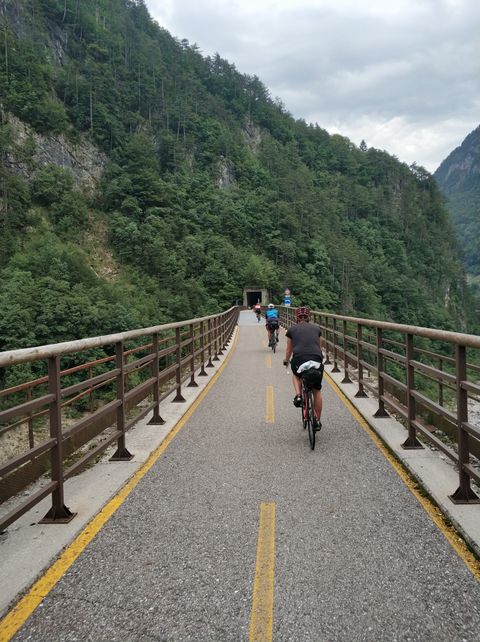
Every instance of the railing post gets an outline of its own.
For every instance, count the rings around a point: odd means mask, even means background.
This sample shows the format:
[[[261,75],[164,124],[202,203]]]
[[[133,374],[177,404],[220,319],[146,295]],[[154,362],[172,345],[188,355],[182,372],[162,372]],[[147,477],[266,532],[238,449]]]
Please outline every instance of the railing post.
[[[384,361],[383,356],[381,353],[383,338],[382,328],[377,328],[376,333],[377,372],[378,384],[378,408],[374,415],[375,417],[380,418],[388,417],[389,416],[385,408],[383,399],[384,393],[384,382],[383,378],[384,366]]]
[[[463,466],[470,463],[469,448],[469,436],[463,427],[463,423],[468,421],[468,394],[466,389],[462,387],[463,382],[467,380],[467,367],[466,350],[465,346],[456,345],[456,385],[457,407],[457,424],[459,483],[459,488],[449,497],[453,502],[459,504],[463,504],[480,503],[479,499],[470,487],[470,477]]]
[[[190,365],[191,377],[189,382],[188,387],[198,387],[198,385],[195,381],[195,341],[194,324],[193,321],[190,325],[190,335],[189,333],[191,343],[190,346],[190,353],[191,361]]]
[[[444,389],[442,380],[439,380],[438,387],[438,401],[439,405],[443,406],[444,402],[444,397],[443,393]],[[438,360],[439,370],[443,371],[443,359],[441,358]]]
[[[92,389],[89,394],[89,412],[92,413],[94,412],[94,392]],[[91,379],[93,376],[93,369],[91,365],[88,369],[89,378]]]
[[[155,403],[153,410],[153,415],[148,424],[151,425],[161,425],[165,424],[165,419],[164,421],[159,412],[160,395],[159,390],[160,384],[159,351],[159,338],[158,333],[154,333],[152,339],[152,347],[155,357],[152,363],[151,372],[153,377],[155,377],[155,381],[153,384],[153,399]]]
[[[115,343],[116,363],[116,368],[120,371],[116,378],[116,385],[117,399],[120,403],[116,410],[116,420],[117,430],[121,433],[117,441],[117,449],[110,461],[130,461],[133,457],[126,447],[125,432],[125,376],[124,365],[125,363],[123,341]]]
[[[209,317],[207,326],[208,328],[207,334],[208,342],[208,357],[209,357],[208,361],[206,365],[207,368],[211,368],[215,366],[214,365],[212,361],[212,334],[211,325],[212,327],[211,321],[212,321]]]
[[[201,358],[201,366],[200,371],[198,376],[208,376],[208,374],[205,370],[205,356],[204,352],[205,342],[205,334],[204,321],[200,321],[200,346],[201,350],[200,354]]]
[[[52,447],[51,454],[51,478],[53,482],[56,482],[56,486],[52,493],[52,506],[40,523],[68,523],[75,515],[64,505],[63,452],[63,442],[61,408],[60,358],[57,356],[48,358],[48,387],[49,393],[54,395],[54,400],[50,403],[49,414],[50,437],[56,440],[56,444]]]
[[[218,340],[219,344],[218,355],[223,355],[224,351],[224,321],[223,314],[219,314],[221,315],[218,318]]]
[[[331,372],[336,373],[340,372],[338,365],[337,335],[337,326],[336,319],[334,316],[333,321],[332,337],[333,339],[333,358],[334,366]]]
[[[215,316],[213,325],[214,331],[214,346],[215,354],[213,358],[213,361],[218,361],[220,360],[218,354],[219,356],[219,322],[218,324],[219,319],[218,316]]]
[[[32,415],[31,411],[28,415],[27,423],[28,427],[29,447],[32,448],[34,447],[34,441],[33,422]],[[32,397],[32,389],[28,387],[27,392],[27,401],[31,401]]]
[[[326,365],[330,365],[331,363],[330,358],[329,335],[328,322],[328,318],[329,317],[325,316],[325,359],[324,364]]]
[[[343,324],[343,344],[344,366],[344,377],[340,383],[352,383],[352,382],[349,376],[348,363],[348,351],[347,328],[347,323],[344,319]]]
[[[176,371],[176,396],[173,400],[173,402],[184,402],[186,401],[182,394],[181,387],[182,384],[181,379],[182,379],[181,374],[181,332],[180,327],[176,327],[175,331],[176,345],[176,362],[177,366]]]
[[[407,396],[408,426],[408,437],[402,445],[402,448],[407,449],[423,449],[423,447],[416,437],[416,430],[413,423],[416,419],[416,403],[412,393],[415,387],[414,372],[414,367],[411,363],[414,358],[414,336],[408,332],[405,339],[406,341],[406,374]]]
[[[362,328],[361,324],[357,324],[356,341],[356,356],[357,362],[358,384],[358,389],[355,395],[356,398],[364,398],[368,396],[364,389],[363,382],[364,372],[363,374],[362,353]]]

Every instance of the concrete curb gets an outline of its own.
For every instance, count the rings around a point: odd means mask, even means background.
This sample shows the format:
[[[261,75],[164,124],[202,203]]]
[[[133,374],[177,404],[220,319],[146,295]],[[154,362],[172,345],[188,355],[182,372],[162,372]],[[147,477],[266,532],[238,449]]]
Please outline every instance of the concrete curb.
[[[449,497],[458,488],[458,471],[450,461],[438,451],[426,447],[422,450],[406,450],[401,447],[407,436],[407,430],[403,425],[392,417],[384,418],[377,418],[373,416],[378,406],[376,399],[372,398],[355,398],[356,383],[342,384],[343,373],[331,373],[331,367],[327,367],[327,374],[373,430],[396,456],[437,504],[445,516],[457,530],[476,554],[480,558],[480,504],[462,505],[454,504]]]
[[[196,376],[197,387],[182,387],[186,403],[171,403],[175,396],[175,392],[160,404],[160,413],[165,422],[162,426],[148,424],[151,414],[139,422],[127,433],[127,445],[134,458],[126,462],[110,462],[109,458],[115,450],[115,444],[107,450],[100,462],[65,482],[65,504],[77,514],[69,524],[39,524],[38,520],[43,517],[52,504],[49,496],[11,525],[4,534],[0,535],[0,554],[1,562],[0,575],[9,580],[0,583],[0,617],[4,616],[9,609],[46,570],[93,518],[142,466],[182,418],[213,378]],[[238,327],[224,352],[215,363],[217,367],[208,369],[209,374],[214,375],[231,352]]]

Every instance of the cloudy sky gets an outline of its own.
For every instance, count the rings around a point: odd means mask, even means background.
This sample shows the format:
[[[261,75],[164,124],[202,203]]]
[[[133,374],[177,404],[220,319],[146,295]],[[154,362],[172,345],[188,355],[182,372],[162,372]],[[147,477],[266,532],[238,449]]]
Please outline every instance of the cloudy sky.
[[[235,65],[240,72],[258,76],[269,89],[273,97],[279,97],[292,115],[320,125],[331,133],[341,133],[357,144],[363,139],[371,146],[384,149],[410,164],[414,161],[433,172],[444,158],[480,123],[480,0],[193,0],[145,0],[151,15],[174,36],[197,44],[204,55],[218,53]]]

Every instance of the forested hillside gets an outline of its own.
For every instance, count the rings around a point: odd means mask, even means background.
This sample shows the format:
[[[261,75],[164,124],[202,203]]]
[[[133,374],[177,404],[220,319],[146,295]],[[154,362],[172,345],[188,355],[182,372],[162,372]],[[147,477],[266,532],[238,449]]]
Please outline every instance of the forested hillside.
[[[422,167],[404,165],[384,151],[352,144],[348,139],[291,117],[278,100],[273,100],[259,78],[244,75],[220,56],[204,57],[197,46],[176,39],[151,20],[142,0],[0,0],[1,169],[2,233],[0,240],[0,350],[109,332],[212,312],[238,302],[245,284],[268,286],[277,297],[287,285],[293,290],[293,304],[302,301],[316,308],[460,330],[465,328],[464,278],[449,220],[435,181]]]
[[[434,175],[442,191],[448,197],[448,207],[458,234],[467,270],[472,276],[480,276],[480,125],[466,137],[461,146],[452,151],[449,155],[441,164]]]

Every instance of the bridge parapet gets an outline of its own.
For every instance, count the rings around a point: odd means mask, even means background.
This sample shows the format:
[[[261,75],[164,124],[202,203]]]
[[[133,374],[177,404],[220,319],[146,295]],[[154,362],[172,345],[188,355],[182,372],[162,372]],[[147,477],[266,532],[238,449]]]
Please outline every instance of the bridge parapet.
[[[238,307],[233,307],[220,314],[116,334],[0,353],[0,367],[7,368],[26,363],[34,363],[37,371],[45,370],[45,375],[0,391],[0,437],[15,430],[28,430],[28,447],[0,464],[0,503],[8,500],[49,470],[51,479],[0,519],[0,532],[48,495],[52,496],[52,505],[43,522],[68,522],[74,515],[64,504],[64,481],[76,474],[111,445],[116,443],[116,451],[111,460],[129,460],[132,456],[126,446],[126,433],[137,422],[153,412],[150,424],[163,424],[158,404],[174,392],[174,402],[183,402],[182,385],[196,386],[195,376],[207,376],[206,368],[212,368],[232,336],[238,317]],[[81,418],[73,422],[66,415],[66,410],[81,403]],[[67,358],[73,367],[61,369],[61,357]],[[107,355],[98,358],[99,348]]]
[[[333,372],[340,372],[340,364],[344,374],[342,383],[349,384],[357,383],[356,397],[366,397],[368,392],[378,399],[376,418],[388,417],[390,412],[394,413],[408,429],[408,437],[402,445],[404,449],[423,449],[419,435],[457,465],[459,476],[459,485],[449,498],[455,503],[472,504],[480,502],[471,485],[472,479],[480,484],[480,469],[473,464],[472,457],[480,458],[480,427],[469,420],[469,405],[480,402],[480,336],[314,311],[311,319],[322,327],[322,341],[327,365],[333,363]],[[295,308],[280,306],[280,321],[285,328],[295,323]],[[434,433],[438,428],[454,440],[453,447]]]

